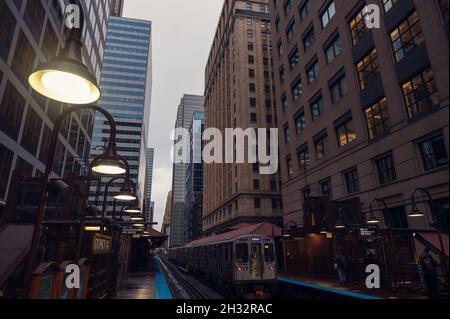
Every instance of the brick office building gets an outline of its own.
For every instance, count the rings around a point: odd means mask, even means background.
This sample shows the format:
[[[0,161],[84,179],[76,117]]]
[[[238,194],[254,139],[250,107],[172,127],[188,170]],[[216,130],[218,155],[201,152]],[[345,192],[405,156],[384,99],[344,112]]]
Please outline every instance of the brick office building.
[[[308,200],[314,197],[339,202],[356,199],[356,210],[365,221],[369,216],[369,204],[376,198],[384,200],[388,207],[387,211],[375,206],[374,213],[381,229],[399,229],[411,232],[433,230],[430,224],[433,218],[425,203],[420,207],[427,214],[421,218],[408,218],[411,208],[411,192],[417,187],[423,187],[430,191],[437,207],[436,211],[447,226],[443,231],[448,233],[448,54],[448,1],[392,0],[350,1],[270,0],[273,31],[275,85],[280,143],[280,154],[284,223],[307,231],[315,225],[324,226],[330,240],[338,217],[334,211],[334,219],[322,225],[308,208]],[[317,231],[306,247],[323,251],[316,254],[309,252],[318,265],[331,261],[320,257],[336,248],[332,243],[319,243],[328,239]],[[306,239],[293,236],[285,242],[287,263],[292,260],[294,272],[302,262],[297,260]],[[363,9],[366,4],[377,4],[381,10],[381,29],[369,29],[364,22],[365,14]],[[414,243],[411,251],[422,249],[415,240],[410,241]],[[413,253],[409,260],[417,258]]]
[[[225,137],[225,128],[266,128],[275,127],[276,119],[273,101],[271,61],[271,33],[268,1],[235,1],[227,0],[225,2],[206,68],[205,101],[205,129],[217,127]],[[203,231],[208,234],[224,230],[229,226],[240,222],[281,221],[281,207],[278,175],[260,175],[258,164],[204,164]]]

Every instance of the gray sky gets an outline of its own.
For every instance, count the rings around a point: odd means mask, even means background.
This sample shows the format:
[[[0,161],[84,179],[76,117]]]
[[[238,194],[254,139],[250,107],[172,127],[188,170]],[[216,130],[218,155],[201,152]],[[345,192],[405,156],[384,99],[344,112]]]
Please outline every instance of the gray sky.
[[[197,94],[202,95],[204,91],[204,70],[223,4],[223,0],[125,0],[124,17],[152,20],[153,85],[152,110],[151,115],[149,147],[155,147],[155,167],[153,177],[153,186],[152,197],[156,204],[155,219],[159,224],[155,229],[160,229],[164,212],[167,194],[171,190],[172,176],[172,163],[170,159],[170,151],[172,143],[170,139],[170,133],[175,123],[177,107],[183,94]]]

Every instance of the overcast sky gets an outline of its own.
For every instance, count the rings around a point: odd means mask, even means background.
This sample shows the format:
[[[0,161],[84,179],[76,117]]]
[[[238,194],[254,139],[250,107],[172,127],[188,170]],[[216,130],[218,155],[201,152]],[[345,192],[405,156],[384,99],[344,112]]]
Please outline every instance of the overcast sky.
[[[151,116],[149,146],[155,148],[155,162],[152,197],[156,204],[155,219],[159,224],[155,229],[160,229],[164,212],[167,194],[171,190],[172,176],[172,163],[170,159],[170,152],[171,148],[170,133],[175,124],[177,107],[183,94],[195,94],[202,95],[204,91],[204,70],[223,4],[223,0],[125,0],[124,17],[143,19],[152,21],[153,85],[152,109]]]

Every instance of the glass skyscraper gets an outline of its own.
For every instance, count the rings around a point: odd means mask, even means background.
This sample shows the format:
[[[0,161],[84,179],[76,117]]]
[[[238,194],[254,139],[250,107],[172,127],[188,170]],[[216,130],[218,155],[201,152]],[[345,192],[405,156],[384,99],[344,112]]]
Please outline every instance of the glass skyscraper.
[[[0,182],[0,206],[7,197],[10,187],[14,169],[20,171],[24,176],[37,177],[42,175],[48,154],[51,132],[56,120],[70,105],[47,99],[31,89],[27,80],[30,73],[41,63],[57,56],[63,49],[67,31],[64,20],[65,2],[56,0],[0,0],[0,7]],[[94,114],[89,109],[69,115],[61,127],[57,145],[53,171],[53,177],[63,177],[68,173],[83,174],[85,165],[89,155],[94,118]],[[102,0],[94,1],[86,0],[81,2],[85,15],[85,22],[82,37],[82,58],[91,72],[99,81],[104,48],[107,22],[112,13],[110,0]]]
[[[147,21],[117,17],[110,17],[108,24],[103,63],[100,82],[102,95],[98,105],[109,111],[115,119],[117,127],[117,147],[119,154],[126,158],[130,166],[130,177],[137,187],[140,207],[145,197],[146,184],[147,138],[150,113],[151,87],[152,82],[151,73],[151,22]],[[110,128],[106,119],[102,114],[96,114],[91,151],[91,158],[102,153],[109,138]],[[120,180],[110,186],[108,198],[108,210],[111,211],[114,199],[113,195],[121,189],[124,181]],[[112,177],[102,177],[100,190]],[[91,194],[95,194],[98,186],[93,183],[91,187]],[[96,197],[92,196],[89,201],[94,204]]]

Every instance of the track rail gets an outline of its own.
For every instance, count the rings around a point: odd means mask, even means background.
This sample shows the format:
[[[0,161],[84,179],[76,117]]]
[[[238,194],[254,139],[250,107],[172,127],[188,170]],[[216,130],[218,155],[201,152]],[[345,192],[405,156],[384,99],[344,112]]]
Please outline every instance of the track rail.
[[[157,256],[158,259],[161,265],[162,270],[165,275],[168,282],[170,288],[173,294],[176,299],[195,299],[199,300],[212,299],[224,299],[225,297],[213,290],[194,278],[188,275],[183,274],[177,267],[169,261],[165,257]]]

